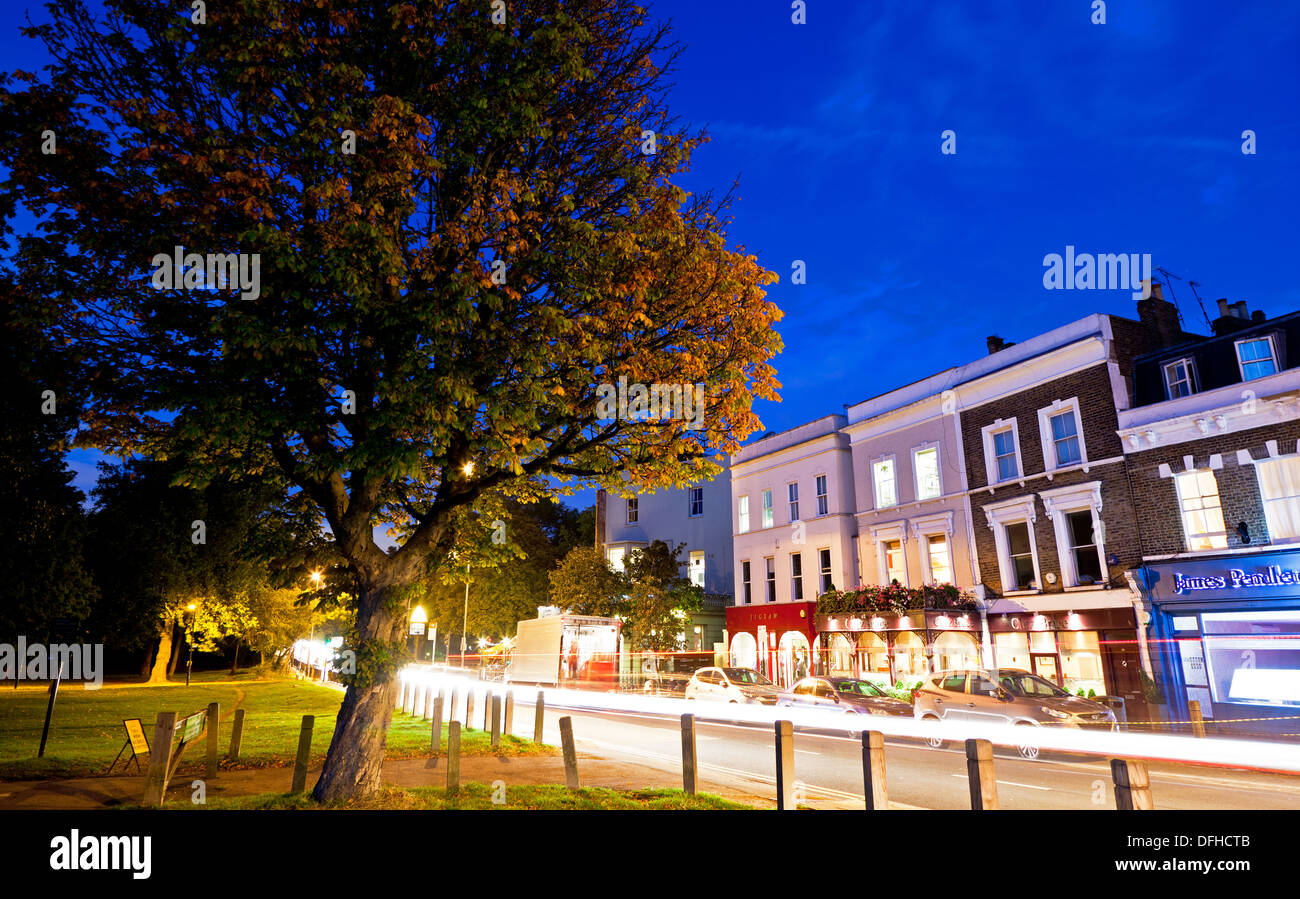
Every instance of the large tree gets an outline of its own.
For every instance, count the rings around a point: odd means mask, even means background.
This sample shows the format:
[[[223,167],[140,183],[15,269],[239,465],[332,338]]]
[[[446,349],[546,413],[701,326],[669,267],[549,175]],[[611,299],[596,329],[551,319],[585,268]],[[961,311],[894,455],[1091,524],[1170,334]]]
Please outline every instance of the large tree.
[[[405,591],[469,540],[475,506],[488,494],[533,499],[555,483],[669,485],[717,473],[711,453],[732,451],[758,427],[752,397],[775,397],[776,309],[762,289],[776,277],[727,241],[728,197],[688,193],[675,183],[704,137],[679,125],[667,110],[665,74],[678,50],[631,0],[516,0],[497,8],[481,0],[359,5],[339,0],[209,3],[203,18],[185,1],[109,0],[102,18],[78,2],[51,4],[53,23],[32,30],[55,60],[46,73],[5,78],[0,140],[10,190],[46,229],[23,249],[67,335],[100,365],[96,391],[87,398],[86,441],[180,459],[186,482],[200,483],[224,470],[275,467],[317,505],[356,580],[356,675],[350,680],[315,796],[330,799],[376,792],[393,705],[393,674],[403,658]],[[706,409],[669,418],[607,413],[600,387],[624,377],[629,384],[703,384]],[[196,276],[187,262],[182,285],[167,290],[171,264],[153,259],[178,247],[185,253],[244,254],[246,280],[233,292],[230,275]],[[404,525],[405,539],[394,553],[377,546],[372,528],[385,520]]]

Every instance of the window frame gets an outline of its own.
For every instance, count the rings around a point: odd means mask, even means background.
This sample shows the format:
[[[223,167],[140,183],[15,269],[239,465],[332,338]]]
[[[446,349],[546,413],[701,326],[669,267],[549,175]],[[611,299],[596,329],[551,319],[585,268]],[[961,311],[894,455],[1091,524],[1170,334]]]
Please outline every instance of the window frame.
[[[1184,543],[1187,552],[1219,552],[1228,548],[1228,530],[1227,519],[1223,516],[1222,494],[1219,488],[1217,477],[1213,468],[1190,468],[1174,474],[1175,493],[1181,528],[1184,536]],[[1201,474],[1209,474],[1214,481],[1216,498],[1218,502],[1219,515],[1224,524],[1224,530],[1220,532],[1205,532],[1199,536],[1210,539],[1212,546],[1195,549],[1192,545],[1192,537],[1187,528],[1187,511],[1184,507],[1185,498],[1180,487],[1185,475],[1196,475],[1198,481]],[[1214,538],[1223,537],[1223,546],[1213,546]],[[1203,499],[1203,495],[1198,494],[1198,498]],[[1195,511],[1204,511],[1203,507]]]
[[[985,457],[986,479],[987,486],[993,487],[1024,480],[1024,471],[1023,456],[1019,439],[1017,417],[1006,419],[998,419],[981,429]],[[1009,431],[1011,433],[1017,470],[1015,475],[1004,480],[998,477],[998,465],[994,439],[996,435]]]
[[[775,523],[774,506],[774,491],[770,488],[766,488],[761,491],[760,498],[761,529],[768,529],[774,527]]]
[[[1278,343],[1273,332],[1243,337],[1234,340],[1234,352],[1238,365],[1239,372],[1242,383],[1271,375],[1260,375],[1253,378],[1246,378],[1244,367],[1247,363],[1242,360],[1240,351],[1243,344],[1264,340],[1267,341],[1274,370],[1271,374],[1277,374],[1283,370],[1278,350]],[[1251,360],[1250,364],[1255,364],[1263,360]]]
[[[911,450],[915,501],[922,502],[942,498],[943,494],[943,482],[940,443],[936,441],[923,444]],[[921,453],[934,452],[935,466],[935,474],[938,487],[938,492],[933,495],[923,495],[921,487],[919,467],[917,463],[917,458]]]
[[[707,557],[706,550],[688,551],[688,578],[693,585],[703,588],[705,581],[706,559]],[[697,567],[694,563],[697,557],[699,562],[698,568],[699,576],[699,582],[695,584],[695,574]]]
[[[741,580],[743,604],[747,605],[752,603],[752,567],[749,559],[741,560]]]
[[[1103,505],[1100,480],[1041,492],[1039,496],[1053,524],[1061,575],[1061,585],[1064,590],[1104,588],[1110,581],[1110,572],[1106,560],[1105,537],[1105,524],[1101,514]],[[1101,580],[1094,584],[1082,584],[1078,573],[1067,515],[1089,510],[1092,518],[1092,532]]]
[[[744,494],[737,497],[737,534],[745,534],[750,532],[749,507],[749,498],[748,494]]]
[[[1089,463],[1078,396],[1064,400],[1056,400],[1051,405],[1038,410],[1038,416],[1045,471],[1049,473],[1081,466],[1086,471]],[[1074,437],[1078,443],[1080,459],[1076,461],[1059,463],[1056,442],[1051,429],[1051,419],[1067,412],[1073,412],[1076,431]]]
[[[829,480],[828,475],[824,474],[815,475],[815,488],[817,517],[822,517],[829,514]]]
[[[874,509],[884,509],[897,507],[900,503],[897,463],[895,454],[890,453],[877,457],[870,462],[873,505]],[[881,498],[880,483],[878,467],[886,464],[890,466],[891,472],[890,479],[893,495],[892,502],[882,503]]]
[[[765,566],[765,603],[775,603],[777,600],[775,556],[764,556]]]
[[[688,518],[701,517],[704,513],[703,490],[703,486],[692,486],[688,488]],[[698,511],[696,511],[696,501],[698,495]]]
[[[804,597],[803,589],[802,552],[790,553],[791,577],[791,595],[792,601],[802,601]]]
[[[639,513],[639,498],[634,496],[626,499],[625,519],[627,524],[637,524]]]
[[[1272,463],[1292,462],[1300,465],[1300,454],[1286,454],[1251,461],[1255,469],[1257,488],[1259,492],[1261,508],[1265,518],[1265,525],[1268,530],[1270,545],[1288,545],[1300,542],[1300,535],[1279,537],[1274,534],[1275,528],[1269,511],[1270,505],[1287,501],[1287,497],[1270,499],[1265,494],[1264,480],[1261,473],[1263,466]]]
[[[951,583],[956,583],[957,575],[955,563],[953,540],[954,526],[954,515],[951,510],[919,519],[914,519],[911,523],[912,533],[917,542],[921,565],[922,582],[933,587],[935,583],[929,551],[929,541],[931,537],[942,536],[945,540],[949,557],[948,565],[952,576]]]
[[[1043,583],[1035,530],[1037,511],[1033,494],[983,506],[989,526],[993,530],[998,559],[999,578],[1003,595],[1021,595],[1041,593]],[[1009,526],[1024,523],[1027,529],[1034,572],[1034,587],[1022,590],[1014,581],[1014,573],[1006,530]]]
[[[1161,369],[1165,388],[1166,398],[1172,400],[1192,395],[1198,392],[1198,381],[1194,357],[1181,357],[1162,364]],[[1181,396],[1175,396],[1173,390],[1173,383],[1170,378],[1170,368],[1180,364],[1185,366],[1188,389],[1188,393]]]
[[[793,481],[787,483],[788,508],[790,522],[799,521],[799,485],[797,481]]]
[[[833,555],[830,547],[819,547],[817,551],[818,555],[818,584],[819,588],[818,595],[824,595],[833,583]],[[823,553],[825,554],[825,566],[822,565]]]

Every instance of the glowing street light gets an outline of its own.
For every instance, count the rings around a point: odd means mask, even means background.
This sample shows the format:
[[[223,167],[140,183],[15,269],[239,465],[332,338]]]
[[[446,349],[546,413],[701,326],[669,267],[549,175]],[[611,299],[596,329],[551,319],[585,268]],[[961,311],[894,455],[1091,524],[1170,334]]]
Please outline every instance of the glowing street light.
[[[322,571],[318,569],[310,573],[310,578],[315,588],[319,588],[323,579]]]
[[[463,472],[467,477],[472,475],[474,468],[474,463],[471,461],[467,461],[463,467]]]

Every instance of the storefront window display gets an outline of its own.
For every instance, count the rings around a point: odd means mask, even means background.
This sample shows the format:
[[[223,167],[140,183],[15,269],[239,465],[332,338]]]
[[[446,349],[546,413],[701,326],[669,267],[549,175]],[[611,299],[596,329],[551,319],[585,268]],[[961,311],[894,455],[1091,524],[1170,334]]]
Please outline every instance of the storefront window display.
[[[787,631],[780,639],[778,658],[777,685],[788,687],[798,680],[808,676],[810,672],[811,650],[806,636],[798,631]]]
[[[858,654],[859,676],[865,680],[870,680],[878,684],[887,685],[891,684],[889,665],[888,646],[884,638],[877,634],[868,632],[858,636]]]
[[[1203,613],[1205,660],[1214,701],[1259,705],[1300,706],[1300,610]]]
[[[842,634],[835,634],[830,637],[829,674],[833,676],[853,676],[853,649],[849,638]]]
[[[965,632],[947,632],[939,635],[935,641],[934,648],[936,663],[936,670],[947,670],[979,668],[980,664],[978,643],[973,635]]]
[[[734,635],[731,644],[731,664],[735,667],[756,669],[758,660],[757,642],[752,634],[741,632]]]
[[[1100,696],[1106,694],[1101,658],[1101,650],[1097,631],[1066,631],[1055,634],[1061,659],[1061,669],[1064,688],[1073,693]]]
[[[928,673],[925,658],[923,638],[914,632],[908,631],[899,634],[894,640],[895,681],[918,681]]]
[[[996,665],[1000,668],[1019,670],[1029,670],[1029,634],[1018,632],[1005,632],[992,634]]]

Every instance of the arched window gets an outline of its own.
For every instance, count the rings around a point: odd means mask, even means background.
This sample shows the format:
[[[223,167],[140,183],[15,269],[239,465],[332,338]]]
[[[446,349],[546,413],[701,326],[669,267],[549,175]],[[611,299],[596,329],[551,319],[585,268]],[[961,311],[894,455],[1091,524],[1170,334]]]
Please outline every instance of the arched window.
[[[837,633],[830,636],[830,661],[828,675],[833,676],[853,676],[853,647],[848,637],[841,633]]]
[[[890,684],[890,674],[887,642],[878,634],[867,631],[859,635],[857,643],[859,676],[882,684]]]
[[[811,652],[807,638],[803,633],[796,631],[788,631],[781,636],[779,645],[777,677],[774,679],[778,685],[788,687],[795,681],[811,674]]]
[[[734,635],[731,644],[730,654],[731,658],[731,666],[735,667],[756,669],[758,658],[757,643],[755,637],[751,634],[740,632]]]
[[[950,670],[974,668],[980,668],[979,647],[974,635],[963,632],[948,631],[941,634],[935,641],[936,670]]]
[[[895,680],[913,682],[920,680],[928,673],[925,660],[924,641],[919,635],[911,631],[905,631],[898,634],[894,640]]]

